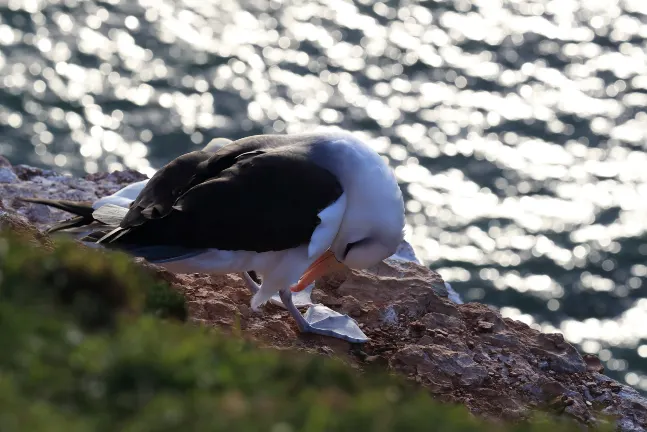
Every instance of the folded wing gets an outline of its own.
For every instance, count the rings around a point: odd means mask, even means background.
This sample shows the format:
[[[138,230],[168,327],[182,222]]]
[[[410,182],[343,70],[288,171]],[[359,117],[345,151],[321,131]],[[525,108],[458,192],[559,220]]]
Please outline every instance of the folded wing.
[[[133,204],[118,228],[101,240],[122,248],[140,248],[144,246],[180,246],[184,248],[211,248],[223,250],[241,250],[261,252],[286,249],[309,243],[313,233],[320,221],[317,214],[338,199],[343,191],[336,177],[326,170],[312,163],[298,147],[277,147],[254,145],[254,141],[247,140],[241,144],[233,143],[207,159],[200,155],[185,155],[182,160],[177,159],[155,175]]]

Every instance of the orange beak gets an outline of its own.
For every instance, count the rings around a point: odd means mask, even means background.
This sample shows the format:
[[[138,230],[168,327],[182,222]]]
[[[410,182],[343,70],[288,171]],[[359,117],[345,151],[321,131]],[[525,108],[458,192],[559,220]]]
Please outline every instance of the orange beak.
[[[346,266],[338,261],[333,253],[328,250],[310,265],[296,284],[291,287],[291,292],[300,292],[317,279],[327,274],[346,268]]]

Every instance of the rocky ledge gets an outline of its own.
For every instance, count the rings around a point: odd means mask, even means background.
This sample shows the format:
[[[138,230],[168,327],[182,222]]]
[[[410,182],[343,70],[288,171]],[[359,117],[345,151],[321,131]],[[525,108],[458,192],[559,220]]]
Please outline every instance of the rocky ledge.
[[[190,319],[197,324],[215,326],[253,340],[264,346],[282,349],[297,349],[340,358],[360,370],[369,367],[385,368],[404,375],[428,389],[438,400],[465,405],[473,414],[494,420],[517,420],[525,418],[537,409],[572,418],[584,425],[594,425],[610,418],[621,431],[647,431],[647,400],[634,390],[605,376],[597,358],[582,355],[559,334],[543,334],[520,322],[502,317],[496,310],[478,303],[458,304],[450,299],[445,283],[436,272],[411,261],[392,258],[371,269],[336,274],[317,282],[312,294],[313,301],[354,317],[371,341],[356,346],[340,340],[314,335],[300,335],[286,311],[272,304],[265,305],[259,314],[249,308],[250,295],[239,275],[173,274],[141,261],[141,264],[184,294],[189,306]],[[31,233],[36,242],[47,246],[49,240],[41,231],[51,223],[70,217],[64,213],[39,205],[24,203],[16,198],[34,196],[91,202],[145,177],[137,172],[129,171],[98,174],[77,178],[27,166],[11,166],[7,160],[0,157],[0,224]]]

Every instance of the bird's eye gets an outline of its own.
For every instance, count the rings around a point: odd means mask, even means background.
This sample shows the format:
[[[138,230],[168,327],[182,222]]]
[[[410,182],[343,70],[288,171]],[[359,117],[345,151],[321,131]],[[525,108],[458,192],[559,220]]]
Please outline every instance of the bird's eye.
[[[357,245],[365,240],[366,239],[364,239],[354,242],[348,243],[345,248],[343,257],[345,259],[349,252],[351,248]]]

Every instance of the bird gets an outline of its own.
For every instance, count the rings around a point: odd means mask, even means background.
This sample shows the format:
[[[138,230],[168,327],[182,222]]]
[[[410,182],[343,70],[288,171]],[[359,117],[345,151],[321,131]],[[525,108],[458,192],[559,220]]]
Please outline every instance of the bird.
[[[241,273],[252,295],[250,306],[255,312],[277,293],[302,333],[331,334],[311,326],[292,302],[292,292],[298,292],[325,275],[345,268],[362,269],[370,268],[395,253],[404,237],[405,217],[403,197],[394,172],[380,154],[352,133],[342,130],[298,134],[256,135],[238,139],[212,153],[196,151],[178,157],[156,172],[128,208],[106,204],[93,212],[93,217],[108,224],[81,240],[126,252],[177,273]],[[249,270],[260,274],[260,285],[249,276]],[[118,224],[114,222],[114,209],[120,214]]]
[[[48,235],[60,231],[66,231],[70,232],[75,229],[91,225],[97,222],[92,215],[95,210],[107,204],[111,204],[127,208],[134,201],[150,179],[145,179],[140,181],[130,184],[110,195],[101,198],[95,201],[91,204],[67,200],[47,199],[35,197],[20,197],[17,199],[27,202],[45,205],[74,214],[75,217],[56,223],[45,231]],[[201,150],[204,152],[213,153],[220,148],[232,142],[232,140],[225,138],[214,138]]]

